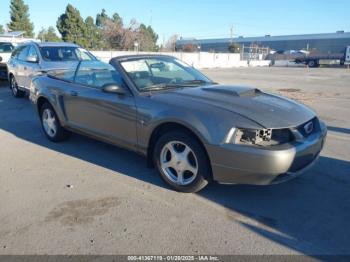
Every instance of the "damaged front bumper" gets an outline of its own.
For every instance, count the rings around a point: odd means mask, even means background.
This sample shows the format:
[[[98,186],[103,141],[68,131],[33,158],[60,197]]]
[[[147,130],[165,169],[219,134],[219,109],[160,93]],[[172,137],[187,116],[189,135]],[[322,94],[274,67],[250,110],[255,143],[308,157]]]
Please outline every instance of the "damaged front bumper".
[[[323,147],[325,142],[327,131],[326,126],[320,121],[320,129],[306,138],[301,142],[296,142],[279,146],[269,147],[270,148],[245,146],[232,144],[225,144],[218,146],[206,145],[211,162],[214,180],[221,183],[230,184],[243,184],[264,185],[281,183],[302,174],[316,162]]]

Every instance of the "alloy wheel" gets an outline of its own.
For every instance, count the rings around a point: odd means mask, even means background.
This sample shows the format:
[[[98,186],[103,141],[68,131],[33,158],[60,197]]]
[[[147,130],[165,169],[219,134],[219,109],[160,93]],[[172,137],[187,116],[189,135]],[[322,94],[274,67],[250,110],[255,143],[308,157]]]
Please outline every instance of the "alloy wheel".
[[[198,163],[197,158],[193,150],[189,146],[182,142],[176,141],[171,141],[164,146],[161,151],[160,160],[161,169],[168,179],[172,182],[176,184],[181,186],[185,186],[191,183],[196,179],[198,172]]]
[[[44,129],[46,133],[49,137],[55,137],[55,136],[57,133],[57,124],[55,116],[53,111],[49,109],[45,109],[42,114],[42,121]]]

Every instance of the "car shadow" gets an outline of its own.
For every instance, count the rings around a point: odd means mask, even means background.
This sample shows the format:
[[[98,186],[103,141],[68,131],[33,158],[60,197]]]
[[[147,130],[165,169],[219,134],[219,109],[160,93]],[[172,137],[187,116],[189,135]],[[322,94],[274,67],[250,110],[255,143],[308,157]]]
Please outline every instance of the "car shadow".
[[[348,223],[350,219],[350,162],[322,156],[315,167],[301,177],[280,185],[268,186],[221,185],[213,183],[196,195],[223,207],[226,212],[227,218],[272,241],[301,253],[310,255],[321,254],[350,254],[350,228]],[[48,141],[43,133],[38,118],[27,99],[14,99],[6,92],[0,91],[0,129],[10,133],[21,139],[61,153],[119,173],[164,188],[169,188],[161,179],[155,170],[146,168],[146,161],[143,157],[129,151],[78,135],[74,135],[66,142],[57,144]]]
[[[8,81],[1,79],[0,80],[0,88],[6,87],[10,86],[9,85]]]
[[[256,233],[282,245],[287,246],[303,254],[350,254],[350,228],[347,223],[350,219],[350,162],[322,156],[314,167],[302,176],[283,184],[268,186],[243,186],[211,185],[198,194],[202,197],[227,208],[229,217],[236,219],[235,213],[249,218],[248,222],[244,220],[238,222]]]
[[[350,129],[348,128],[344,128],[331,126],[327,126],[327,129],[330,131],[341,133],[348,134],[350,134]]]

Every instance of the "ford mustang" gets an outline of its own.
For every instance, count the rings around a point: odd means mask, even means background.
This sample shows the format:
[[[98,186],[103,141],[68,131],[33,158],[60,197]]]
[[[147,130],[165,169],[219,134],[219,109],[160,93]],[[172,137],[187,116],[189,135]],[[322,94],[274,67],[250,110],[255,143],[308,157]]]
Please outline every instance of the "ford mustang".
[[[68,138],[70,132],[77,132],[139,153],[147,157],[149,165],[157,168],[162,178],[174,189],[183,192],[197,192],[203,188],[211,181],[229,184],[248,184],[261,185],[276,184],[298,176],[315,163],[323,147],[327,131],[325,125],[312,110],[301,104],[286,98],[264,92],[258,89],[239,86],[220,85],[212,81],[196,69],[173,57],[158,55],[137,55],[113,58],[108,64],[97,61],[82,61],[76,66],[69,69],[52,71],[33,79],[30,88],[30,97],[38,112],[44,132],[49,140],[58,142]]]

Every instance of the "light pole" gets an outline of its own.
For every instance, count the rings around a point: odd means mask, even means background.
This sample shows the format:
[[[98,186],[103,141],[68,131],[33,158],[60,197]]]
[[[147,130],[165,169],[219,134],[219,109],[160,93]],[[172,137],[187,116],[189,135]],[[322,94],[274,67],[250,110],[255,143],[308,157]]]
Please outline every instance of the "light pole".
[[[199,45],[197,46],[198,54],[198,61],[200,64],[201,58],[201,46]]]
[[[139,51],[139,44],[136,40],[134,43],[134,51],[138,53]]]

